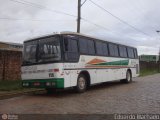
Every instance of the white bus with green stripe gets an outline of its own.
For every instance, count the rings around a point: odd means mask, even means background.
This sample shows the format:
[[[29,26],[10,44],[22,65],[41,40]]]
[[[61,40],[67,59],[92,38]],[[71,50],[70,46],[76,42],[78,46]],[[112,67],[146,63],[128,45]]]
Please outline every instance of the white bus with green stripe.
[[[133,47],[111,42],[105,40],[101,40],[84,35],[75,33],[61,33],[59,34],[49,35],[25,41],[24,43],[23,60],[22,69],[21,67],[22,75],[22,86],[28,88],[44,88],[49,91],[53,89],[61,89],[73,87],[79,92],[84,92],[89,86],[109,81],[120,80],[123,82],[128,83],[132,82],[132,78],[139,76],[139,61],[137,53],[137,49]]]

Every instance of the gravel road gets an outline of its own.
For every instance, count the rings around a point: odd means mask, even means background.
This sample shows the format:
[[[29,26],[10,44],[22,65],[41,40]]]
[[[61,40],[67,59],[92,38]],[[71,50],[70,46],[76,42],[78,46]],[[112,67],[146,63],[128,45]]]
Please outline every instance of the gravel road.
[[[156,74],[151,76],[135,78],[133,82],[130,84],[123,84],[118,81],[114,82],[105,83],[100,85],[93,86],[86,92],[82,94],[78,94],[73,91],[72,89],[68,90],[63,90],[59,91],[50,95],[49,95],[43,92],[41,93],[31,94],[13,98],[10,99],[0,100],[0,113],[21,114],[31,114],[29,113],[36,114],[40,114],[44,113],[49,114],[92,114],[98,114],[129,113],[160,113],[160,74]]]

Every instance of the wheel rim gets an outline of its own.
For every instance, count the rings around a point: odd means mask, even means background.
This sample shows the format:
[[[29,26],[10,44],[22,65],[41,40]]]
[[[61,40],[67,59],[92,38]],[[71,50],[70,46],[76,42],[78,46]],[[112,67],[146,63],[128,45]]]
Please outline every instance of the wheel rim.
[[[129,72],[128,71],[127,78],[128,82],[132,81],[131,80],[131,76]]]
[[[80,77],[78,81],[78,85],[80,89],[84,89],[85,87],[85,79],[82,77]]]

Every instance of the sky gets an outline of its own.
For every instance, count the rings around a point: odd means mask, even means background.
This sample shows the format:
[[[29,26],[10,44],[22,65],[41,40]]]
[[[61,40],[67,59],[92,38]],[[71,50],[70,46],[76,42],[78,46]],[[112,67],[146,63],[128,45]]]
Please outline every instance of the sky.
[[[82,17],[81,22],[81,33],[94,37],[105,40],[132,46],[137,47],[139,55],[144,54],[158,54],[160,46],[160,32],[159,34],[155,31],[160,30],[160,13],[159,15],[160,7],[160,0],[87,0],[86,1],[81,8]],[[78,0],[0,0],[0,41],[7,42],[23,43],[23,41],[34,37],[41,36],[58,32],[67,31],[76,32],[77,28],[77,8]],[[97,7],[93,2],[100,6],[101,8]],[[85,0],[82,0],[82,4],[85,1]],[[107,13],[110,12],[111,14]]]

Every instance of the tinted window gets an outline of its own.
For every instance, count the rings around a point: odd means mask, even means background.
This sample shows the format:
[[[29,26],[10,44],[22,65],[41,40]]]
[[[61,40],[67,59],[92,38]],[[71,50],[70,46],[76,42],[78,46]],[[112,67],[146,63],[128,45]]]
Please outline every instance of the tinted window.
[[[72,52],[78,52],[78,47],[77,40],[73,39],[66,39],[64,43],[65,45],[65,51]]]
[[[111,56],[117,56],[115,57],[119,56],[118,50],[118,46],[115,44],[109,43],[109,51]]]
[[[36,62],[36,54],[38,42],[36,41],[32,41],[30,42],[24,43],[24,48],[23,57],[23,61],[27,63],[32,63]]]
[[[134,49],[134,54],[135,58],[138,58],[137,49]]]
[[[119,49],[120,57],[127,57],[127,50],[125,46],[123,46],[119,45]]]
[[[87,41],[84,39],[80,38],[79,41],[80,52],[83,53],[88,53],[87,45]]]
[[[98,55],[104,55],[104,56],[108,55],[108,51],[107,44],[102,42],[98,42],[97,40],[96,45],[97,56]]]
[[[66,38],[64,42],[65,50],[65,60],[68,61],[78,61],[79,57],[78,48],[78,44],[76,39],[67,38],[69,39]]]
[[[96,47],[97,55],[103,55],[102,43],[100,42],[96,42]]]
[[[86,54],[95,54],[94,41],[92,40],[87,39],[83,38],[80,38],[79,41],[80,52]]]
[[[87,45],[88,49],[88,54],[95,54],[94,41],[92,40],[87,40],[87,43],[88,47]]]
[[[40,39],[39,41],[39,45],[38,58],[38,62],[45,62],[52,61],[56,61],[61,59],[61,54],[60,43],[59,38],[55,37],[48,37],[50,38]]]
[[[127,48],[128,54],[129,59],[130,58],[134,58],[134,49],[132,48]]]
[[[102,46],[103,49],[103,53],[104,55],[108,55],[108,45],[105,43],[103,43]]]

